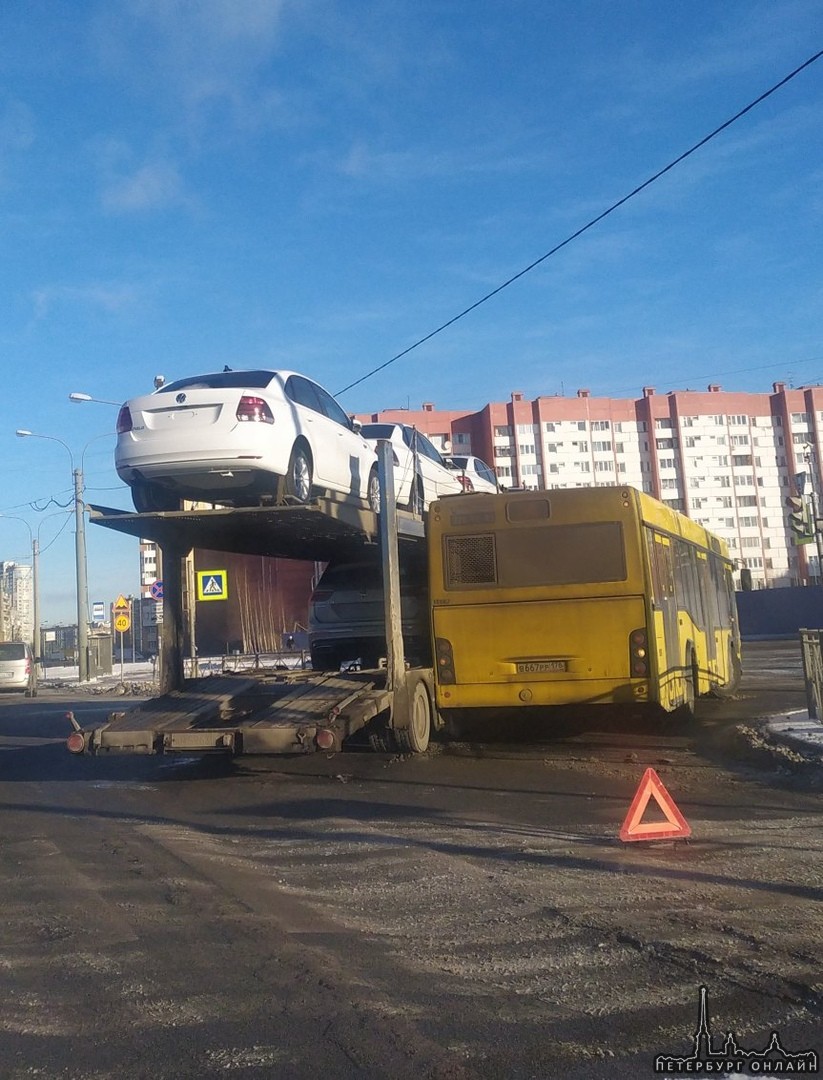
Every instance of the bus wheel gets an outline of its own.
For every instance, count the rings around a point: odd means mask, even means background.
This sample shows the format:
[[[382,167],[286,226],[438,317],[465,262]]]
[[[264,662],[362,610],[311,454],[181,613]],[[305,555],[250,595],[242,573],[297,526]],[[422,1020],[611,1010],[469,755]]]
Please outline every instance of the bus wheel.
[[[415,683],[414,688],[410,696],[408,725],[404,727],[396,729],[394,733],[401,751],[419,754],[423,753],[428,749],[431,733],[432,722],[431,705],[428,692],[424,682],[420,680]]]
[[[684,676],[684,685],[685,693],[682,707],[683,717],[689,719],[694,718],[696,705],[698,678],[698,674],[693,654],[690,650],[687,656],[686,669]]]
[[[739,656],[732,643],[730,641],[729,646],[728,665],[729,679],[727,683],[721,686],[720,685],[713,687],[712,696],[722,699],[727,699],[733,697],[739,688],[742,675],[742,668]]]

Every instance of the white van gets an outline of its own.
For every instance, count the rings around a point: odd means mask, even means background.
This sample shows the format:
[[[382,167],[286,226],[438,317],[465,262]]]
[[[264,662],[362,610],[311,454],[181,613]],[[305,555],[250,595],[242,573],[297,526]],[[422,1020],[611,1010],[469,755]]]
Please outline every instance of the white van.
[[[0,691],[22,691],[31,692],[33,687],[34,669],[31,645],[25,642],[0,642]]]

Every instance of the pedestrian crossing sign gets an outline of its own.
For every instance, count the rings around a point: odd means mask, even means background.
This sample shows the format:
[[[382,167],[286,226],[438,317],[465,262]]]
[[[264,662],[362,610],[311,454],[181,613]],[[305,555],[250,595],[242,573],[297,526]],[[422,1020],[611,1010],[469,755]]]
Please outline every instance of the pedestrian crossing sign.
[[[197,600],[228,600],[227,570],[204,570],[196,572],[197,584]]]

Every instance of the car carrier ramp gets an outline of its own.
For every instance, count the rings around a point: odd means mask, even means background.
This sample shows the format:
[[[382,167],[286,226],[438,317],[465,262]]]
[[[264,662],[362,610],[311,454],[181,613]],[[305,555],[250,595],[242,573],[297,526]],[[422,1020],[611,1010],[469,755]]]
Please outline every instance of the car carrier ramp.
[[[179,752],[221,752],[234,755],[298,753],[341,749],[343,742],[391,707],[392,695],[386,688],[385,669],[331,673],[295,672],[249,676],[245,675],[207,676],[186,681],[182,688],[148,700],[127,711],[111,713],[108,722],[99,728],[82,729],[70,713],[74,729],[67,746],[73,753],[106,754],[159,754]]]

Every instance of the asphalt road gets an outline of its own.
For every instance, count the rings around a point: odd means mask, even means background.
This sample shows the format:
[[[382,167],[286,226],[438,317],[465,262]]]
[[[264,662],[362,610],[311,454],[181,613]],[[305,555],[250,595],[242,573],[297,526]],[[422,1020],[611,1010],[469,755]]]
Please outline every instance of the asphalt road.
[[[796,643],[747,647],[745,683],[736,701],[703,701],[700,723],[680,732],[639,724],[611,731],[597,715],[566,726],[555,739],[520,730],[514,739],[444,745],[420,759],[355,752],[282,759],[74,758],[63,749],[70,707],[85,726],[124,703],[80,694],[0,699],[0,863],[4,917],[0,926],[0,1076],[94,1080],[203,1077],[572,1078],[653,1077],[655,1056],[691,1053],[701,985],[706,987],[716,1041],[731,1030],[747,1049],[761,1049],[774,1029],[788,1051],[823,1050],[823,874],[819,763],[800,760],[758,737],[760,714],[802,708],[805,701]],[[646,766],[655,768],[693,830],[689,840],[621,844],[619,829]]]

